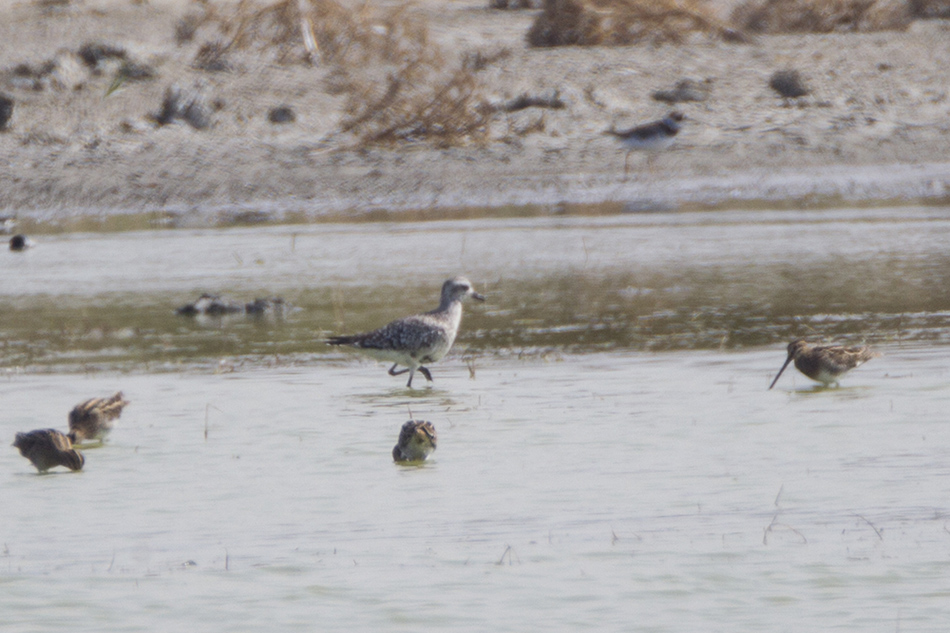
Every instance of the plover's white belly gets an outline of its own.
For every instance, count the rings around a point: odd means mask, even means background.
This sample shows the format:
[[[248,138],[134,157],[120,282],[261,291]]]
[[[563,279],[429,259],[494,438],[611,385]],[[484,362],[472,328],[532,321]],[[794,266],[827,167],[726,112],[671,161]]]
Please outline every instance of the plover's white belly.
[[[361,348],[361,351],[368,356],[377,360],[396,363],[403,366],[416,368],[430,362],[435,362],[441,359],[449,349],[449,346],[442,345],[431,347],[425,347],[414,349],[383,349]]]
[[[417,357],[423,364],[429,362],[436,362],[443,358],[452,346],[454,340],[454,336],[446,336],[438,340],[431,346],[418,350]]]
[[[386,349],[379,349],[363,347],[358,349],[366,355],[377,360],[396,363],[409,367],[418,367],[420,363],[413,358],[410,350]]]
[[[622,140],[623,145],[631,150],[652,151],[660,151],[669,148],[674,142],[674,136],[662,133],[660,133],[646,137],[630,137]]]

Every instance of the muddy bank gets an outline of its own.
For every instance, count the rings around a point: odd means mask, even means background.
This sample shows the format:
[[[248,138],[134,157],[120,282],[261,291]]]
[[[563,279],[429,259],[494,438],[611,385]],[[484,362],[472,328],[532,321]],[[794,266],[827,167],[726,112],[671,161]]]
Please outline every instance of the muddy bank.
[[[190,6],[180,2],[71,4],[53,12],[31,4],[10,4],[0,35],[0,68],[4,73],[3,92],[15,100],[14,114],[0,138],[0,212],[49,221],[71,214],[157,212],[184,224],[201,224],[225,212],[254,212],[302,219],[380,209],[400,210],[445,207],[618,203],[622,209],[664,208],[738,200],[944,201],[950,190],[950,46],[950,22],[936,20],[914,22],[907,31],[852,34],[759,36],[749,45],[698,37],[683,45],[529,49],[524,39],[535,12],[491,11],[480,1],[415,4],[449,59],[476,50],[490,59],[476,76],[486,101],[496,107],[482,139],[443,149],[426,142],[369,146],[340,130],[347,101],[332,89],[332,69],[323,65],[279,64],[247,50],[232,54],[226,71],[210,72],[194,65],[203,41],[177,42],[176,29]],[[603,130],[654,120],[675,106],[688,117],[675,145],[649,165],[643,155],[632,155],[630,174],[624,175],[624,151]],[[199,92],[208,105],[206,126],[155,123],[171,85]],[[115,66],[85,67],[79,51],[91,41],[110,43],[155,76],[115,83]],[[796,99],[783,98],[767,85],[774,71],[789,68],[800,70],[810,94]],[[651,96],[686,78],[708,87],[706,99],[670,105]],[[557,98],[564,107],[529,107],[507,113],[502,106],[523,95]],[[52,60],[56,69],[42,85],[29,85],[14,72],[23,63],[36,70]],[[293,111],[293,121],[274,123],[270,113],[281,105]]]

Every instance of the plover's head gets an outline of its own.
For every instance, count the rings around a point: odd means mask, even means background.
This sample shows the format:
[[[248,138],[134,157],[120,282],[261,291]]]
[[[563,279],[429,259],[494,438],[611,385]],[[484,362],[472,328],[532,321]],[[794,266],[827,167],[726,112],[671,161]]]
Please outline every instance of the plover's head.
[[[678,111],[672,111],[663,119],[664,124],[674,131],[674,133],[679,131],[681,127],[681,123],[686,119],[685,115]]]
[[[437,442],[437,435],[434,427],[430,422],[410,420],[403,424],[398,441],[393,450],[393,457],[395,461],[400,462],[425,460],[436,448]]]
[[[464,299],[469,296],[479,301],[484,301],[485,297],[475,291],[468,279],[464,277],[459,276],[448,280],[443,284],[442,291],[442,299],[443,303]]]

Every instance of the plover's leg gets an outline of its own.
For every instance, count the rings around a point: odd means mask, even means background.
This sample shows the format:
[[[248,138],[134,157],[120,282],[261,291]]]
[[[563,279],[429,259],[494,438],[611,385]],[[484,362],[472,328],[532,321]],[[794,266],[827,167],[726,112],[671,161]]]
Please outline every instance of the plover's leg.
[[[408,381],[407,384],[407,388],[411,388],[411,384],[415,373],[415,369],[413,368],[409,368],[408,371],[410,372],[410,376]],[[403,373],[405,372],[401,372],[399,373]]]
[[[429,382],[433,382],[433,378],[432,378],[431,374],[427,368],[420,366],[418,369],[426,378]]]
[[[628,174],[629,168],[629,158],[633,150],[628,150],[628,151],[625,156],[624,171],[624,179],[626,179]]]
[[[396,367],[399,365],[396,363],[387,371],[391,376],[395,376],[403,374],[411,370],[406,368],[396,372]]]

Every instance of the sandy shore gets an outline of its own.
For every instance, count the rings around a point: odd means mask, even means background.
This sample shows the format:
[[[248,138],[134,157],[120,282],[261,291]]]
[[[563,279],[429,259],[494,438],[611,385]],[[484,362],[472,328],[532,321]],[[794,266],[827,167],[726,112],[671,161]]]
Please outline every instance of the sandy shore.
[[[487,99],[496,105],[521,95],[559,95],[563,109],[535,108],[495,114],[485,141],[441,149],[422,142],[364,148],[339,130],[344,99],[327,91],[329,67],[279,64],[247,52],[234,56],[230,71],[211,73],[191,67],[201,40],[176,44],[175,27],[190,5],[180,2],[102,2],[73,3],[50,11],[29,3],[6,3],[0,31],[0,91],[16,101],[13,117],[0,137],[0,213],[49,221],[71,214],[163,212],[185,223],[203,223],[225,211],[249,210],[304,219],[329,214],[445,207],[619,203],[631,206],[711,204],[734,200],[946,201],[950,191],[950,21],[916,21],[907,31],[858,34],[760,36],[752,44],[733,44],[702,37],[685,45],[528,49],[524,37],[535,12],[491,11],[483,0],[427,1],[417,3],[436,41],[454,54],[472,50],[507,54],[477,74]],[[643,155],[631,156],[631,174],[623,176],[624,151],[602,131],[662,117],[672,107],[650,96],[684,78],[711,86],[707,100],[677,104],[688,120],[674,147],[660,155],[649,169]],[[156,73],[152,80],[127,82],[106,97],[114,76],[85,68],[75,52],[91,40],[121,47]],[[149,117],[159,111],[166,87],[199,85],[215,106],[208,129],[196,129],[182,122],[158,127]],[[772,72],[786,68],[799,69],[812,93],[791,103],[781,98],[767,86]],[[18,64],[37,68],[53,59],[55,72],[30,85]],[[289,105],[297,115],[294,123],[274,124],[267,119],[270,107]]]

